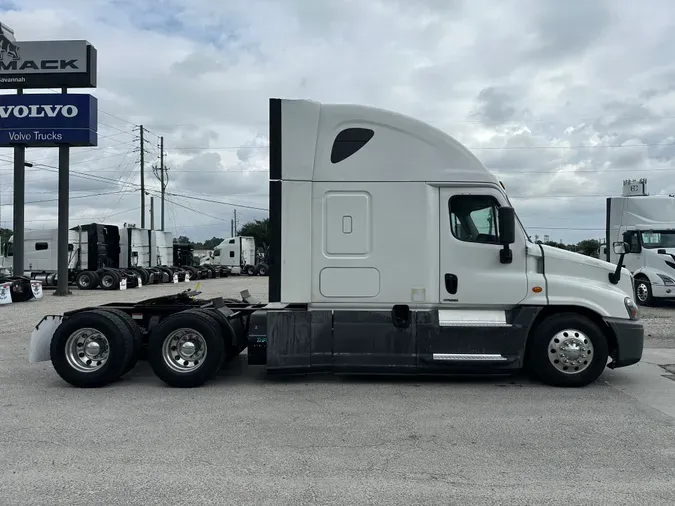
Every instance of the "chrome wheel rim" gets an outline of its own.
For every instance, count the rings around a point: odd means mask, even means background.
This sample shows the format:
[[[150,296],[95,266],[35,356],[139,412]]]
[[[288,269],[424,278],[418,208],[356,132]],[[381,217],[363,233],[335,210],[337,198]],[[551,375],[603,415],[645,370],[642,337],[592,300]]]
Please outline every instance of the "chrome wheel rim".
[[[548,357],[552,365],[559,371],[565,374],[573,375],[581,373],[589,367],[594,357],[594,347],[589,337],[579,330],[567,329],[555,334],[549,343]]]
[[[199,368],[206,357],[207,351],[206,341],[202,334],[193,329],[186,328],[182,328],[174,331],[169,334],[164,341],[162,348],[162,357],[167,366],[173,371],[179,373],[187,373],[192,372]]]
[[[66,359],[69,365],[74,369],[80,372],[87,373],[93,372],[103,367],[109,358],[110,348],[109,342],[106,337],[101,331],[91,328],[84,328],[76,331],[71,334],[66,341],[65,348]]]
[[[648,298],[648,288],[645,282],[643,281],[639,281],[636,287],[636,295],[638,299],[642,302],[645,302]]]

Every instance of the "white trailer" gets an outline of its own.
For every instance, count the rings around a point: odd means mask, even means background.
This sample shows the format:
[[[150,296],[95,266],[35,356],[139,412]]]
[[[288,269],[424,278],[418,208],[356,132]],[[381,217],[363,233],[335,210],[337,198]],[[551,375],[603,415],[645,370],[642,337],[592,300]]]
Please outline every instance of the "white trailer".
[[[635,296],[638,304],[649,306],[657,300],[675,299],[675,197],[666,195],[650,195],[647,191],[647,179],[623,180],[623,196],[606,198],[606,244],[601,245],[601,253],[607,261],[616,264],[619,256],[605,246],[614,241],[623,241],[629,244],[630,248],[623,260],[623,264],[632,274],[635,280]]]
[[[257,261],[255,238],[248,236],[238,236],[224,239],[219,245],[214,248],[213,262],[221,266],[228,267],[232,274],[260,275],[265,276],[269,274],[269,267],[266,263]]]
[[[129,372],[145,347],[149,364],[160,379],[174,387],[195,387],[214,377],[225,362],[248,347],[248,365],[263,365],[269,373],[310,373],[314,372],[399,374],[508,373],[525,367],[550,385],[579,387],[595,381],[606,368],[624,367],[640,362],[645,331],[639,319],[629,271],[604,261],[531,242],[511,206],[505,188],[468,149],[448,135],[414,118],[366,106],[323,104],[307,100],[270,99],[270,250],[269,303],[258,302],[245,290],[239,302],[221,298],[197,299],[198,292],[187,291],[159,299],[81,308],[62,315],[46,315],[31,335],[29,361],[50,360],[58,374],[67,382],[82,387],[102,386]],[[612,246],[619,255],[628,247],[619,241]],[[94,329],[84,338],[82,328]]]

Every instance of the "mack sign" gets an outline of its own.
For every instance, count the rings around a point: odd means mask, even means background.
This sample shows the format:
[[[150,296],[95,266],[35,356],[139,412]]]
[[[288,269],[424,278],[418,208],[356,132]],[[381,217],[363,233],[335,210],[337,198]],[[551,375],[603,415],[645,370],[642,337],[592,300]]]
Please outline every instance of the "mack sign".
[[[31,41],[16,41],[13,29],[0,22],[0,89],[57,88],[95,88],[97,77],[97,51],[87,40]]]
[[[97,125],[98,119],[97,100],[94,96],[87,94],[0,94],[0,147],[7,147],[21,145],[28,147],[55,147],[60,145],[77,146],[97,146]]]

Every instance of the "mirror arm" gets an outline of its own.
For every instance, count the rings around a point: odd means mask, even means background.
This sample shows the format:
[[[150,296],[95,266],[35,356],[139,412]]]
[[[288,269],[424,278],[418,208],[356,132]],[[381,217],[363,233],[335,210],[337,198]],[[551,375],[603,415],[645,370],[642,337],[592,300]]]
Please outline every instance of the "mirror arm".
[[[513,257],[512,251],[509,246],[509,244],[503,244],[503,247],[500,251],[500,263],[504,264],[508,264],[512,263]]]
[[[617,266],[614,272],[608,273],[609,281],[612,284],[617,284],[621,278],[621,270],[623,267],[623,261],[625,256],[625,252],[620,255],[617,264]]]

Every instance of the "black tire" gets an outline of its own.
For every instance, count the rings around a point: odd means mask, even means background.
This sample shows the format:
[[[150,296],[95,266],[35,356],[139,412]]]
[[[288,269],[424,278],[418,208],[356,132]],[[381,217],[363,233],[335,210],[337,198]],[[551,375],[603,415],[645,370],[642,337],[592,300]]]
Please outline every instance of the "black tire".
[[[218,322],[221,334],[225,347],[226,361],[236,356],[239,352],[237,348],[236,338],[234,330],[225,315],[216,309],[212,308],[199,308],[194,310],[213,317]]]
[[[647,278],[641,276],[635,279],[635,296],[636,302],[640,305],[649,307],[654,305],[653,292],[652,294],[651,284]]]
[[[78,273],[75,279],[75,282],[79,289],[84,290],[91,290],[95,287],[95,283],[96,279],[94,277],[94,272],[86,270]]]
[[[113,314],[97,310],[78,313],[66,319],[57,327],[50,344],[50,356],[53,367],[63,380],[74,386],[82,388],[97,388],[110,383],[122,375],[125,368],[133,351],[133,338],[123,320]],[[67,357],[66,345],[71,335],[82,328],[92,328],[101,332],[108,341],[109,349],[109,355],[107,360],[100,368],[88,372],[79,370],[73,366]]]
[[[547,317],[533,329],[529,340],[526,352],[526,368],[543,382],[551,386],[568,387],[582,387],[593,383],[602,373],[607,365],[608,355],[608,345],[606,337],[600,328],[589,318],[576,313],[559,313]],[[573,351],[565,351],[558,347],[566,342],[579,344],[579,350],[580,355],[576,356]],[[566,366],[564,360],[576,359]],[[556,343],[550,344],[554,338],[560,340]],[[562,372],[558,367],[568,369]],[[557,360],[555,366],[551,360]],[[573,372],[576,368],[580,372]]]
[[[94,280],[94,283],[91,289],[95,289],[99,287],[100,285],[100,278],[99,274],[95,271],[90,271]]]
[[[100,309],[94,310],[94,312],[106,312],[114,315],[120,319],[125,325],[129,333],[132,337],[132,351],[129,355],[128,360],[120,376],[124,376],[134,368],[142,356],[143,349],[142,330],[136,323],[130,315],[123,311],[118,309],[101,307]]]
[[[114,290],[119,288],[119,281],[117,277],[113,271],[105,269],[99,272],[100,285],[103,290]]]
[[[257,270],[255,266],[251,265],[249,265],[245,267],[245,271],[247,275],[251,276],[255,276],[257,274]]]
[[[260,263],[257,267],[257,271],[258,275],[263,276],[267,276],[269,272],[269,267],[268,265],[264,263]]]
[[[225,345],[222,338],[220,326],[215,317],[198,310],[191,309],[175,313],[163,319],[151,333],[148,344],[148,360],[155,374],[167,385],[180,388],[190,388],[200,386],[214,377],[221,368],[225,358]],[[164,358],[163,348],[165,342],[172,332],[182,328],[192,329],[200,333],[206,344],[206,354],[202,361],[189,372],[177,372],[170,366]]]

